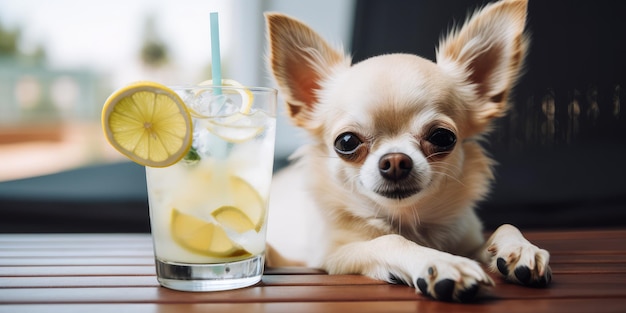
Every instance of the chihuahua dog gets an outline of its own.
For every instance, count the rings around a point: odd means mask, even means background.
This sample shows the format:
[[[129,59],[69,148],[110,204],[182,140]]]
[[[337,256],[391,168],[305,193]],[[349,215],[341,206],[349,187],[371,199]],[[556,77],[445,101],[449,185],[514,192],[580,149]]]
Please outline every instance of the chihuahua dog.
[[[464,302],[473,299],[481,287],[495,284],[479,262],[508,281],[528,286],[546,286],[550,281],[549,253],[527,241],[516,227],[506,224],[500,227],[485,241],[480,220],[474,211],[477,202],[486,196],[493,178],[493,163],[479,144],[489,130],[491,120],[505,114],[508,97],[522,69],[528,41],[524,31],[527,12],[527,0],[505,0],[485,6],[440,42],[436,55],[436,63],[411,54],[390,54],[373,57],[356,64],[339,48],[335,48],[302,22],[278,13],[266,13],[270,46],[269,65],[286,103],[288,113],[293,123],[307,131],[312,139],[294,154],[295,163],[276,175],[271,196],[268,241],[272,248],[267,253],[268,266],[296,264],[289,261],[295,259],[333,274],[361,274],[375,279],[412,286],[433,299]]]

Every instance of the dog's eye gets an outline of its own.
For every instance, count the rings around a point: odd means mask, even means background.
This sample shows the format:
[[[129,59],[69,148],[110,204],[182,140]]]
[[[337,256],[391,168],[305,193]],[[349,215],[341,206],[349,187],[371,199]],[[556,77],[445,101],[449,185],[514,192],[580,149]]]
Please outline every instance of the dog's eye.
[[[362,143],[358,136],[352,133],[348,132],[342,134],[337,137],[335,143],[334,147],[337,153],[345,155],[354,153],[357,149]]]
[[[456,142],[456,135],[450,130],[443,128],[436,128],[430,135],[427,140],[432,144],[437,147],[437,150],[442,151],[447,151],[451,150],[454,146]]]

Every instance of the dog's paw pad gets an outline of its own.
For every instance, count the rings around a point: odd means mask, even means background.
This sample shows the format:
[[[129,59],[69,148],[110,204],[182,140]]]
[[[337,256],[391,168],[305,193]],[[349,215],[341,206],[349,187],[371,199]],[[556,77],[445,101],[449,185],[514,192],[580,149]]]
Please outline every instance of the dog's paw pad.
[[[495,257],[491,267],[501,273],[506,280],[512,282],[527,286],[536,287],[544,287],[550,284],[552,277],[550,266],[548,265],[549,255],[546,251],[531,244],[515,247],[509,247],[506,249],[490,249]]]
[[[481,285],[489,285],[494,284],[490,279],[475,262],[463,258],[459,258],[452,262],[441,262],[427,268],[424,275],[415,280],[415,285],[424,295],[438,300],[460,302],[469,302],[473,300],[479,292]]]
[[[425,295],[438,300],[451,302],[452,301],[465,303],[464,302],[471,302],[476,296],[480,288],[480,284],[472,284],[466,288],[458,289],[456,283],[451,279],[446,279],[436,282],[432,292],[429,290],[427,281],[423,277],[416,280],[416,287]]]
[[[534,287],[545,287],[549,285],[552,279],[552,275],[550,267],[548,266],[545,271],[542,275],[537,272],[532,270],[526,266],[520,266],[515,269],[514,274],[517,281],[523,285]]]

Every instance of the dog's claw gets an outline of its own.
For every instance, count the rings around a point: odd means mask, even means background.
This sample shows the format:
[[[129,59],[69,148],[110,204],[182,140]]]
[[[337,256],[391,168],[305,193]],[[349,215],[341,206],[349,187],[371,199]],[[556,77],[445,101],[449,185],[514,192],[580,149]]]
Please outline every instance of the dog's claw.
[[[509,272],[506,262],[503,258],[497,258],[497,267],[500,272],[501,273],[505,276],[508,276]]]
[[[549,285],[551,281],[552,277],[552,274],[550,268],[548,268],[548,270],[546,272],[537,283],[536,287],[545,287]]]
[[[466,289],[461,291],[458,295],[459,302],[468,302],[474,299],[476,296],[479,290],[480,289],[478,284],[475,284],[470,286],[470,287]]]
[[[425,279],[421,278],[418,278],[416,282],[416,285],[418,288],[422,293],[423,294],[427,296],[430,296],[430,294],[428,291],[428,285]]]

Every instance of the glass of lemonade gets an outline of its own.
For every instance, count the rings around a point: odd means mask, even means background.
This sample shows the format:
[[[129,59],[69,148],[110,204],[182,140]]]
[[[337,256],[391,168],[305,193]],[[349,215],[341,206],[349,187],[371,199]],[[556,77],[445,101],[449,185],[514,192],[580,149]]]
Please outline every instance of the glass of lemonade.
[[[234,289],[249,286],[259,282],[263,273],[268,201],[273,166],[275,131],[276,89],[260,87],[235,87],[194,85],[170,87],[185,103],[191,115],[193,128],[193,143],[185,157],[174,165],[162,168],[146,167],[146,174],[152,236],[155,250],[157,276],[161,285],[172,289],[188,291],[208,291]]]

